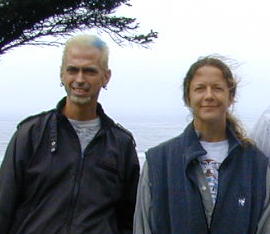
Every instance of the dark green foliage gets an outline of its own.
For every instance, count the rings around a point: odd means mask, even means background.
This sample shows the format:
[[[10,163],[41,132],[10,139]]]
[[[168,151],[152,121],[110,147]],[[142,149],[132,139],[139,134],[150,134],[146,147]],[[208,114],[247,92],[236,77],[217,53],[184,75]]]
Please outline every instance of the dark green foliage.
[[[119,17],[114,15],[115,9],[121,5],[125,5],[129,6],[129,0],[0,0],[0,54],[2,54],[11,48],[26,44],[35,45],[58,45],[57,41],[45,42],[36,40],[44,36],[65,36],[77,30],[82,30],[94,28],[107,33],[120,45],[126,41],[141,44],[147,44],[157,37],[157,33],[151,30],[148,34],[137,35],[132,32],[140,27],[135,18]]]

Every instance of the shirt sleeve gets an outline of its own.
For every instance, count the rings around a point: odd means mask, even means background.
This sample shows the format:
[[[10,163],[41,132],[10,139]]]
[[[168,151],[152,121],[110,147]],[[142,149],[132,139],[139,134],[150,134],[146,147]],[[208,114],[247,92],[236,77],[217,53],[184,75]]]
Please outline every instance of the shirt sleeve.
[[[251,134],[251,138],[255,141],[258,148],[269,158],[270,158],[270,146],[269,142],[270,136],[270,109],[269,109],[265,111],[259,119],[254,128]]]
[[[266,195],[265,200],[263,213],[260,220],[259,219],[258,228],[256,234],[269,234],[270,232],[270,165],[268,165],[266,177]]]
[[[140,177],[139,182],[137,193],[137,200],[135,209],[134,220],[134,229],[133,234],[152,234],[150,223],[151,202],[151,198],[149,182],[148,169],[148,164],[145,160],[142,172]]]

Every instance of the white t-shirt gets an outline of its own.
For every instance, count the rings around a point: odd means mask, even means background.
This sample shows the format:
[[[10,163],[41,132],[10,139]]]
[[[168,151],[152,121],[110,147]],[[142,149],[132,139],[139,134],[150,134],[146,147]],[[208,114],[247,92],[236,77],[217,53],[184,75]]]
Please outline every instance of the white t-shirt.
[[[206,160],[208,159],[213,160],[221,164],[227,156],[228,154],[228,140],[223,140],[225,141],[214,142],[200,141],[201,144],[207,153],[206,155],[201,156],[199,160]]]
[[[221,164],[227,156],[228,154],[228,140],[223,140],[225,141],[213,142],[200,141],[201,144],[207,153],[207,154],[200,157],[199,159],[201,167],[207,181],[212,199],[213,203],[214,204],[215,204],[218,190],[218,170]]]
[[[82,154],[85,150],[85,149],[89,143],[90,143],[101,127],[100,118],[96,118],[96,119],[84,121],[75,120],[71,119],[68,119],[75,130],[78,136],[81,146]]]

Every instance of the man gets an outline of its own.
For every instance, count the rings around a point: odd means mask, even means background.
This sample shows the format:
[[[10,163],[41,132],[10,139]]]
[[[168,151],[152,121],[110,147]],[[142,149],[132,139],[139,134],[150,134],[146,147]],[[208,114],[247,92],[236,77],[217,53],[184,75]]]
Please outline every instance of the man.
[[[255,141],[258,148],[269,158],[270,158],[270,146],[269,142],[270,136],[270,107],[268,107],[263,113],[255,125],[255,126],[251,134],[251,138]]]
[[[132,136],[125,130],[113,122],[103,111],[101,106],[97,101],[101,88],[106,86],[110,80],[111,72],[108,68],[108,49],[105,43],[97,37],[84,35],[72,38],[66,42],[61,69],[61,82],[67,93],[67,97],[59,102],[56,109],[30,117],[19,124],[18,129],[9,144],[0,172],[0,234],[123,234],[132,233],[132,223],[139,172],[139,165]]]

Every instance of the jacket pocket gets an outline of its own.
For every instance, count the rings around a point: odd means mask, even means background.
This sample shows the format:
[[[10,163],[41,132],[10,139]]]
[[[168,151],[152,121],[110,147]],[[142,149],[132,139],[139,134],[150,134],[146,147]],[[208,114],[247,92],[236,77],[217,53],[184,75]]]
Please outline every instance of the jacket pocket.
[[[97,163],[98,166],[115,174],[118,174],[118,170],[114,162],[112,162],[108,160],[99,160]]]

